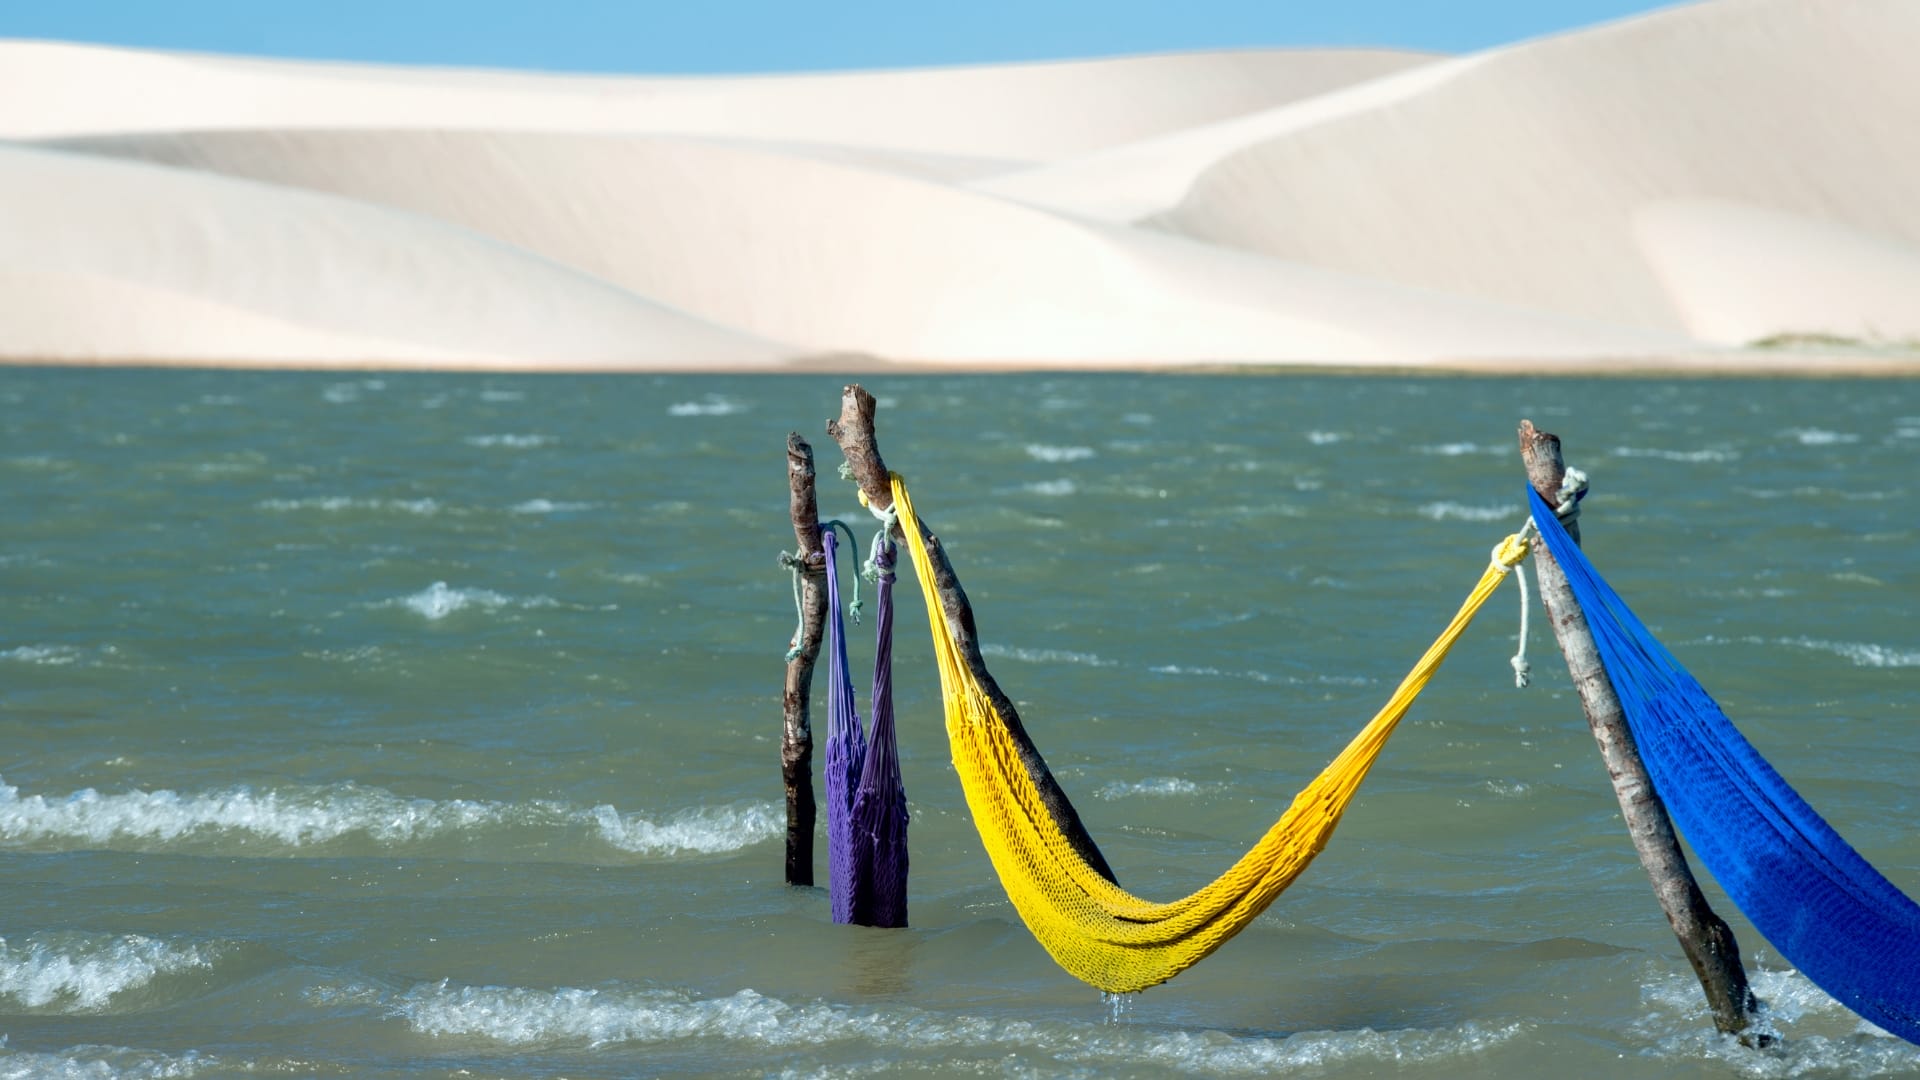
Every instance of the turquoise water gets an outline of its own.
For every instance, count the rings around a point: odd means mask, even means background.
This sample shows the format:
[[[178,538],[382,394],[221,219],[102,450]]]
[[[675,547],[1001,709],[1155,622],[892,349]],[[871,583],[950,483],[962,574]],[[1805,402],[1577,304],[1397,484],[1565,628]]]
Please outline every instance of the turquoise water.
[[[1533,689],[1512,688],[1516,595],[1498,595],[1401,730],[1322,859],[1249,931],[1169,985],[1111,1004],[1057,969],[1017,921],[986,864],[948,764],[920,601],[902,585],[896,692],[913,825],[912,930],[834,927],[823,892],[782,886],[779,692],[791,613],[783,440],[801,429],[820,453],[823,513],[866,525],[820,425],[837,412],[841,379],[62,371],[0,370],[0,857],[0,1076],[1056,1076],[1905,1075],[1920,1071],[1920,1050],[1867,1029],[1795,973],[1722,901],[1786,1045],[1758,1053],[1713,1038],[1698,992],[1627,844],[1590,735],[1536,620]],[[1517,419],[1557,432],[1595,484],[1583,524],[1596,562],[1789,780],[1899,886],[1920,893],[1920,620],[1916,620],[1920,393],[1907,382],[927,376],[875,378],[881,447],[944,540],[976,607],[987,658],[1128,887],[1168,898],[1207,880],[1247,846],[1383,699],[1520,519]]]

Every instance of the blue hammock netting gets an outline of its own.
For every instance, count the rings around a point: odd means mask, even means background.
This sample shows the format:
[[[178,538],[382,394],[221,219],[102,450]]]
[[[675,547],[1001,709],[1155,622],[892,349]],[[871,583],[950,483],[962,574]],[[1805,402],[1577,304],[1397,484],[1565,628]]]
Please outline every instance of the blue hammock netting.
[[[1920,1045],[1920,907],[1871,866],[1793,790],[1728,720],[1721,708],[1658,641],[1597,572],[1545,502],[1529,488],[1534,522],[1582,609],[1654,786],[1678,827],[1720,886],[1778,952],[1835,999],[1884,1030]]]

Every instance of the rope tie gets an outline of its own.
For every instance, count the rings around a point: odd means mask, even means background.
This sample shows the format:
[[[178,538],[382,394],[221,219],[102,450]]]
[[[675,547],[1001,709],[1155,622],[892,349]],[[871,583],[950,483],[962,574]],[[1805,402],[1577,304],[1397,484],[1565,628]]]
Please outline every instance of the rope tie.
[[[1517,567],[1526,557],[1530,549],[1525,528],[1520,531],[1508,536],[1493,548],[1490,557],[1492,569],[1503,574]]]
[[[1516,654],[1509,660],[1515,674],[1516,689],[1529,687],[1531,679],[1531,666],[1525,655],[1529,633],[1529,594],[1524,571],[1517,562],[1512,565],[1518,581],[1520,596],[1520,615]],[[1558,490],[1555,514],[1564,527],[1570,525],[1580,516],[1579,504],[1589,491],[1588,476],[1580,469],[1567,466]],[[1524,550],[1529,540],[1539,537],[1537,526],[1531,515],[1519,532],[1508,541],[1517,540]],[[1500,563],[1500,549],[1495,550],[1495,561]]]
[[[1520,619],[1516,654],[1509,660],[1515,674],[1516,689],[1529,687],[1531,679],[1531,666],[1525,655],[1528,633],[1529,611],[1529,596],[1525,573],[1522,563],[1529,551],[1531,538],[1537,534],[1530,519],[1518,532],[1508,537],[1495,547],[1492,554],[1492,566],[1503,573],[1511,570],[1517,580],[1520,594]]]
[[[790,663],[800,654],[805,627],[801,579],[807,568],[806,554],[803,548],[795,552],[781,551],[778,558],[779,565],[791,571],[793,597],[796,614],[796,627],[790,640],[790,646],[785,655],[785,661]]]
[[[847,612],[855,624],[859,624],[863,604],[859,594],[862,574],[857,573],[852,576],[852,597],[847,607]],[[823,534],[837,528],[847,537],[849,551],[858,552],[858,542],[849,525],[837,519],[831,519],[820,525]],[[829,566],[828,571],[833,573],[833,568]]]
[[[893,506],[882,509],[874,506],[863,488],[857,488],[856,493],[859,501],[880,524],[872,540],[868,559],[862,564],[861,575],[871,582],[877,580],[881,571],[878,566],[878,558],[884,545],[888,547],[890,532],[899,525],[897,509]],[[853,480],[851,466],[843,461],[839,469],[843,479]],[[890,471],[890,478],[900,475]]]
[[[1515,674],[1515,687],[1521,689],[1528,688],[1531,680],[1531,666],[1525,655],[1528,638],[1529,606],[1527,580],[1523,567],[1515,566],[1515,574],[1519,588],[1520,600],[1520,618],[1517,639],[1517,651],[1510,661]]]
[[[790,639],[790,645],[785,654],[785,661],[790,663],[800,654],[805,631],[805,622],[802,583],[802,576],[810,571],[804,548],[793,552],[780,551],[777,563],[791,573],[793,601],[796,613],[796,627]],[[854,574],[852,598],[847,609],[854,622],[858,625],[863,605],[859,595],[859,581],[862,576],[874,581],[872,574]],[[857,550],[857,543],[850,527],[836,519],[831,519],[820,526],[823,532],[837,527],[845,533],[851,546]],[[831,572],[833,568],[827,567],[821,572]]]
[[[1587,495],[1589,488],[1587,473],[1577,468],[1567,467],[1557,493],[1558,504],[1555,509],[1555,513],[1563,525],[1569,525],[1579,517],[1579,503]]]
[[[880,523],[872,539],[868,559],[862,564],[861,573],[870,582],[878,581],[883,572],[880,563],[883,549],[891,550],[892,545],[889,538],[892,530],[897,524],[897,514],[891,507],[883,511],[869,506],[869,510]],[[888,568],[884,573],[891,574],[890,563]]]

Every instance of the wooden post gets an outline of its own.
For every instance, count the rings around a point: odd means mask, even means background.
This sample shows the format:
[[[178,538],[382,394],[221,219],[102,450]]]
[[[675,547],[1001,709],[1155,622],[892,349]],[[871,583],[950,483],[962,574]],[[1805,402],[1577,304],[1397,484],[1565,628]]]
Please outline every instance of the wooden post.
[[[1603,668],[1587,622],[1559,566],[1542,543],[1532,545],[1540,593],[1613,786],[1630,836],[1659,902],[1700,981],[1718,1029],[1751,1044],[1765,1045],[1769,1038],[1747,1034],[1756,1006],[1731,928],[1709,907],[1679,846],[1671,820],[1650,779],[1626,721],[1618,696]],[[1519,424],[1520,449],[1530,483],[1549,505],[1557,505],[1565,468],[1558,436],[1537,430],[1529,420]],[[1567,526],[1576,544],[1580,537],[1577,520]]]
[[[812,779],[813,748],[810,721],[811,680],[821,645],[825,620],[825,555],[819,532],[813,451],[798,432],[788,436],[787,457],[791,517],[799,552],[783,554],[782,563],[801,572],[800,640],[791,644],[797,649],[786,665],[784,692],[784,720],[781,759],[787,807],[785,879],[788,885],[810,886],[814,884],[813,862],[816,807]]]
[[[1109,881],[1115,880],[1111,869],[1028,736],[1014,706],[989,673],[979,649],[974,617],[968,600],[940,542],[923,518],[920,523],[941,603],[949,622],[957,628],[961,657],[1004,722],[1017,747],[1022,762],[1065,837],[1086,862]],[[878,450],[874,434],[875,399],[857,383],[844,388],[840,418],[827,421],[827,433],[838,443],[858,484],[871,506],[884,512],[893,505],[890,474]],[[896,521],[893,533],[904,539]]]

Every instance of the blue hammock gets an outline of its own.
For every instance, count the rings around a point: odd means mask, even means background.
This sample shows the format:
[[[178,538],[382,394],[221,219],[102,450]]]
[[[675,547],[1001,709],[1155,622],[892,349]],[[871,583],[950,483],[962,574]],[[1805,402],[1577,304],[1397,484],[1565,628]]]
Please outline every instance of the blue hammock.
[[[1920,907],[1876,871],[1793,790],[1735,728],[1714,700],[1651,634],[1587,560],[1544,501],[1529,488],[1534,521],[1585,614],[1602,661],[1657,792],[1702,862],[1749,920],[1788,961],[1838,1001],[1885,1030],[1920,1045]]]

